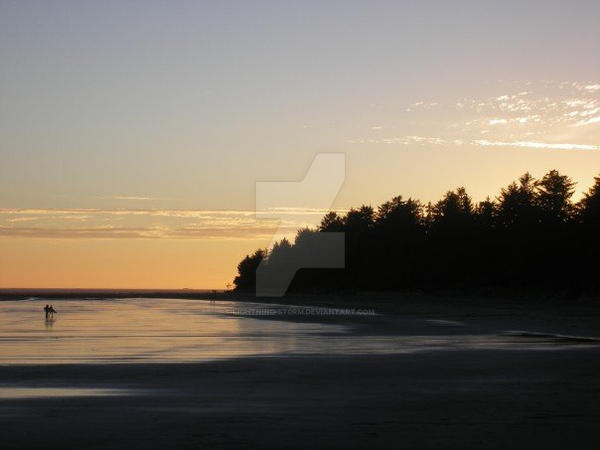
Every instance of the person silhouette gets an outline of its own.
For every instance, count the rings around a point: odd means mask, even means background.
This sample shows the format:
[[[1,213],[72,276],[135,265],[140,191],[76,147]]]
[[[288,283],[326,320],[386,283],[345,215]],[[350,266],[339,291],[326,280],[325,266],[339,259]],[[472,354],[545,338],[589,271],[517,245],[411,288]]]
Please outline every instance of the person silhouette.
[[[44,308],[45,315],[46,319],[48,319],[50,312],[50,307],[47,303],[46,306]]]
[[[51,315],[52,318],[56,312],[56,311],[53,307],[53,305],[50,305],[49,310],[49,311]]]

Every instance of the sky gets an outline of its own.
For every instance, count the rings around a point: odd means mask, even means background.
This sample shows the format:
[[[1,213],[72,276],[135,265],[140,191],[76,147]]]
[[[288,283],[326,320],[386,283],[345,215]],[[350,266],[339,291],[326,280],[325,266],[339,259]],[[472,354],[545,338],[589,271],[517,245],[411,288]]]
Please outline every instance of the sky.
[[[254,248],[267,246],[279,224],[271,219],[256,219],[256,182],[302,180],[318,153],[345,153],[346,178],[331,208],[342,210],[363,204],[376,205],[398,194],[435,202],[449,189],[464,185],[476,201],[493,195],[527,170],[539,177],[555,168],[577,180],[579,197],[600,172],[600,3],[596,1],[314,1],[292,2],[270,1],[0,1],[0,287],[177,288],[223,288],[234,278],[237,262]],[[283,216],[282,227],[291,233],[299,226],[316,222],[324,211],[307,204],[300,215]]]

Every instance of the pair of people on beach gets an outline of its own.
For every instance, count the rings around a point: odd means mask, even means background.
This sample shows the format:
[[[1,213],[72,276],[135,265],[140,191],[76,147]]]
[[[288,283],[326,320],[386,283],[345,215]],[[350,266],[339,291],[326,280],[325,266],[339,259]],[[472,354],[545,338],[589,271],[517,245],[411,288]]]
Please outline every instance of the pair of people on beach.
[[[56,313],[56,311],[53,307],[52,305],[46,305],[44,308],[46,319],[50,318],[48,317],[53,317],[54,313]]]

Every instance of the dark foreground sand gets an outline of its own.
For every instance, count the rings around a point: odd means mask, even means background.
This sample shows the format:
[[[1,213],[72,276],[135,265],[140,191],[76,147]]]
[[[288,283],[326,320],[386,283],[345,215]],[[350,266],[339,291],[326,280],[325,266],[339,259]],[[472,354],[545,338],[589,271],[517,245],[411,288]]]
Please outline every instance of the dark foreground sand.
[[[0,384],[20,385],[108,387],[132,389],[130,396],[0,400],[0,448],[78,449],[83,448],[175,448],[290,448],[299,449],[322,448],[359,449],[376,448],[497,449],[600,448],[600,348],[572,350],[518,351],[506,350],[424,352],[415,354],[359,357],[268,357],[193,364],[160,364],[13,366],[0,366]]]

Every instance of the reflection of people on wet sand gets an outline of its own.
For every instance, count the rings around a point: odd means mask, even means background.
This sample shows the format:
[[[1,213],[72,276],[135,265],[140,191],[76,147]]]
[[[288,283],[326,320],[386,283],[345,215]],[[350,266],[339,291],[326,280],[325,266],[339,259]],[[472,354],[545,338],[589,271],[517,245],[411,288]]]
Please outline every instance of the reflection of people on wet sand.
[[[47,320],[50,316],[51,317],[53,318],[54,314],[58,312],[52,307],[54,306],[51,305],[46,305],[44,308],[45,316]]]

